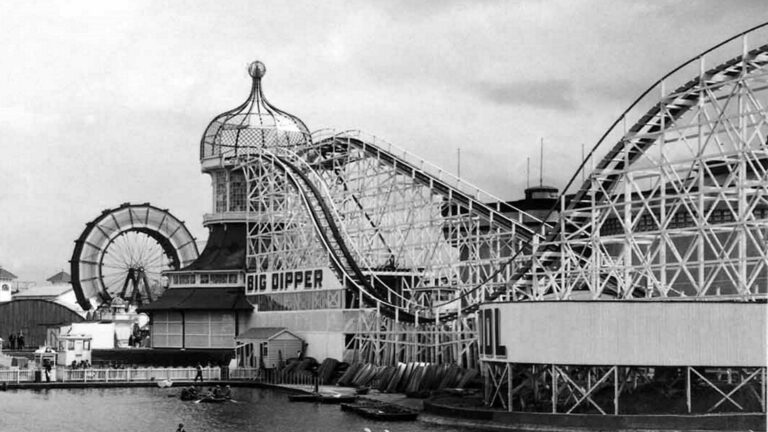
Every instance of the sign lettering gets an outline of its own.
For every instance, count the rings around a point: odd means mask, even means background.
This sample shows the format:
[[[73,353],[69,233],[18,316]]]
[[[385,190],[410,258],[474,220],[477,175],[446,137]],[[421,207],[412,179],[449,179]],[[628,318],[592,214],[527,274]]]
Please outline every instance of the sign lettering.
[[[291,291],[318,290],[329,289],[339,289],[343,288],[337,279],[329,269],[301,269],[296,270],[277,272],[251,273],[246,275],[246,294],[264,294]]]
[[[500,323],[499,308],[486,308],[479,311],[478,316],[480,340],[479,341],[479,350],[481,355],[488,356],[506,358],[507,354],[506,346],[500,344]]]

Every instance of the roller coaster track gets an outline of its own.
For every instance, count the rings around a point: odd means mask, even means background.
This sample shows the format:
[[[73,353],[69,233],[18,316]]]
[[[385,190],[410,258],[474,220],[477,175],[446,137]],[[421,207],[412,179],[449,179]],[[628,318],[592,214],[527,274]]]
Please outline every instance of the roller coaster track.
[[[532,229],[504,215],[501,211],[514,212],[521,214],[525,212],[498,200],[496,205],[497,209],[493,209],[490,205],[481,202],[467,193],[430,174],[412,163],[379,146],[349,135],[343,133],[320,140],[315,146],[321,153],[341,150],[346,152],[348,147],[356,148],[381,163],[393,167],[398,173],[411,178],[416,182],[428,187],[432,190],[466,207],[472,213],[483,218],[492,224],[497,224],[506,229],[515,229],[517,236],[526,241],[530,241],[537,233]],[[535,223],[544,224],[544,222],[533,216],[527,215]],[[314,166],[319,166],[318,162]]]
[[[278,150],[279,155],[266,152],[259,154],[262,161],[282,171],[297,190],[330,257],[332,265],[342,278],[347,281],[360,292],[362,300],[369,305],[378,307],[384,316],[403,322],[427,324],[436,322],[434,318],[418,315],[412,309],[405,306],[410,301],[388,287],[374,275],[365,273],[372,268],[365,263],[358,263],[354,256],[362,256],[351,249],[342,225],[341,218],[331,203],[330,193],[314,184],[322,181],[312,179],[308,174],[328,167],[323,167],[322,162],[308,163],[303,157],[286,150]],[[536,231],[501,213],[500,209],[522,213],[517,209],[502,203],[495,209],[419,168],[415,165],[374,144],[346,135],[339,135],[319,141],[313,147],[326,153],[344,151],[354,148],[361,150],[366,157],[374,158],[377,162],[394,168],[397,173],[412,179],[419,184],[429,187],[431,191],[444,196],[450,201],[465,208],[470,213],[515,234],[527,248],[532,238],[537,235]],[[449,321],[456,318],[456,312],[441,315],[440,321]],[[478,305],[468,304],[461,313],[471,313]],[[393,296],[401,302],[392,302]],[[493,299],[501,293],[494,293]],[[369,224],[374,222],[368,217]],[[356,200],[358,206],[363,205]]]
[[[299,193],[312,220],[317,232],[330,256],[332,265],[342,278],[352,284],[361,294],[361,299],[371,306],[378,306],[385,316],[393,318],[397,317],[404,322],[427,322],[427,318],[418,319],[414,314],[403,310],[396,311],[397,307],[387,301],[386,287],[381,283],[371,283],[370,279],[366,277],[354,258],[352,253],[336,220],[333,209],[323,200],[323,193],[297,165],[289,161],[288,157],[275,155],[265,152],[257,156],[263,160],[270,163],[276,168],[284,172],[289,180]]]
[[[348,152],[350,148],[355,148],[382,164],[390,166],[399,174],[406,176],[466,208],[471,213],[484,219],[490,224],[496,224],[507,230],[514,230],[516,236],[522,240],[523,246],[502,266],[486,279],[486,282],[491,280],[514,262],[521,262],[521,258],[528,256],[532,253],[531,243],[534,237],[541,237],[540,232],[504,215],[501,211],[514,212],[521,216],[524,212],[495,198],[495,209],[445,181],[425,171],[414,163],[397,156],[394,152],[351,135],[348,131],[318,140],[314,146],[323,155]],[[508,291],[508,287],[495,289],[485,296],[485,301],[493,301]],[[482,283],[457,298],[441,304],[441,306],[466,299],[468,295],[482,288],[486,283]],[[470,302],[460,311],[463,316],[478,310],[479,304]],[[552,228],[543,221],[531,215],[525,215],[544,231]],[[448,312],[440,316],[440,321],[445,322],[456,319],[459,314],[455,312]],[[327,160],[311,164],[314,169],[322,169]],[[531,285],[529,277],[525,285]],[[516,275],[517,280],[524,274]],[[530,261],[522,259],[523,263]]]
[[[652,108],[635,123],[621,142],[615,144],[595,168],[599,171],[618,171],[632,164],[646,152],[657,140],[655,136],[665,129],[674,125],[676,121],[692,109],[699,101],[699,89],[703,87],[713,89],[723,82],[751,72],[768,65],[768,44],[750,51],[744,56],[739,56],[705,72],[702,79],[697,78],[689,81],[678,88]],[[613,192],[621,176],[616,174],[606,176],[595,199],[599,201],[608,196]],[[590,182],[585,182],[568,205],[570,210],[586,205],[584,199],[590,191]],[[628,151],[625,142],[629,142],[633,145]]]
[[[636,162],[656,141],[660,133],[671,127],[683,116],[699,103],[700,89],[716,90],[723,83],[762,68],[768,65],[768,45],[763,45],[710,69],[679,87],[648,110],[607,153],[595,168],[596,172],[618,172]],[[565,227],[565,233],[559,223],[548,233],[546,241],[538,250],[538,267],[543,268],[556,266],[559,255],[555,241],[559,236],[578,233],[580,226],[587,223],[590,216],[586,214],[576,214],[569,226]],[[598,191],[594,197],[589,196],[592,184],[590,180],[585,181],[569,202],[567,212],[589,207],[591,200],[598,202],[607,198],[613,193],[621,178],[621,174],[608,174],[602,180]],[[590,152],[588,158],[592,156],[608,135],[642,99],[666,79],[687,65],[729,42],[762,27],[768,26],[768,22],[735,36],[715,46],[682,64],[657,81],[636,99],[609,128]],[[513,284],[530,277],[535,262],[529,260],[527,265],[518,268],[511,280]],[[563,190],[564,195],[585,166],[585,161]],[[590,248],[585,245],[581,248],[582,260],[588,259],[591,252]],[[552,208],[549,213],[552,214],[557,208]],[[643,294],[632,291],[631,295]]]

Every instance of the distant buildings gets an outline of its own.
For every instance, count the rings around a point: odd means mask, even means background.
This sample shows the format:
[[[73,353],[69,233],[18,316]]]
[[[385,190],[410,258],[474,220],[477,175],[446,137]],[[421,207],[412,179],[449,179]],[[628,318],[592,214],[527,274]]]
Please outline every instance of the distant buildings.
[[[11,300],[12,296],[12,290],[13,282],[17,277],[17,276],[3,268],[0,267],[0,302],[6,302]]]

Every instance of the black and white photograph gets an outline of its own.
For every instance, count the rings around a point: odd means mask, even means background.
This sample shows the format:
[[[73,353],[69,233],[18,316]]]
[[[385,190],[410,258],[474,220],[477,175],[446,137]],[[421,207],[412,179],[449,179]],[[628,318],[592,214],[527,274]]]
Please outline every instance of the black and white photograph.
[[[0,1],[0,432],[236,432],[685,431],[766,431],[768,391],[768,3],[764,0],[432,0]]]

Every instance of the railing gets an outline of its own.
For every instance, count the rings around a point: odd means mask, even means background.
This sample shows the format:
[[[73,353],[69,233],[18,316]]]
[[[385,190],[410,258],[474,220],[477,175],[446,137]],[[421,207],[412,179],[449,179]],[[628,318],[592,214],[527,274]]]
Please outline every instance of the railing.
[[[196,368],[126,368],[122,369],[106,368],[76,369],[62,368],[56,368],[55,381],[70,382],[147,382],[167,380],[188,381],[193,381],[197,373]],[[39,371],[41,379],[45,379],[45,371],[40,369],[10,369],[8,370],[0,370],[0,382],[31,382],[35,380],[35,372]],[[214,381],[221,380],[221,368],[217,367],[202,368],[203,381]]]
[[[0,370],[0,382],[15,382],[15,383],[32,381],[34,378],[34,369],[24,369],[13,368],[7,369]]]
[[[193,381],[197,373],[196,368],[105,368],[73,369],[58,367],[52,377],[57,382],[157,382],[165,380],[178,381]],[[242,368],[229,369],[228,379],[232,380],[253,381],[269,384],[298,385],[314,385],[316,377],[309,373],[293,373],[285,375],[276,369]],[[14,368],[0,370],[0,382],[11,383],[34,382],[37,371],[41,380],[45,381],[45,371],[41,369],[18,369]],[[222,369],[218,367],[202,368],[203,381],[217,381],[222,380]]]
[[[160,381],[164,380],[193,381],[197,373],[196,368],[136,368],[114,369],[65,369],[60,372],[57,377],[59,381],[106,382]],[[209,368],[207,367],[202,369],[203,381],[221,380],[221,369],[218,367]]]
[[[265,384],[300,385],[314,385],[316,377],[308,373],[292,373],[285,376],[275,369],[243,368],[229,369],[229,379],[234,380],[244,380],[261,382]]]

